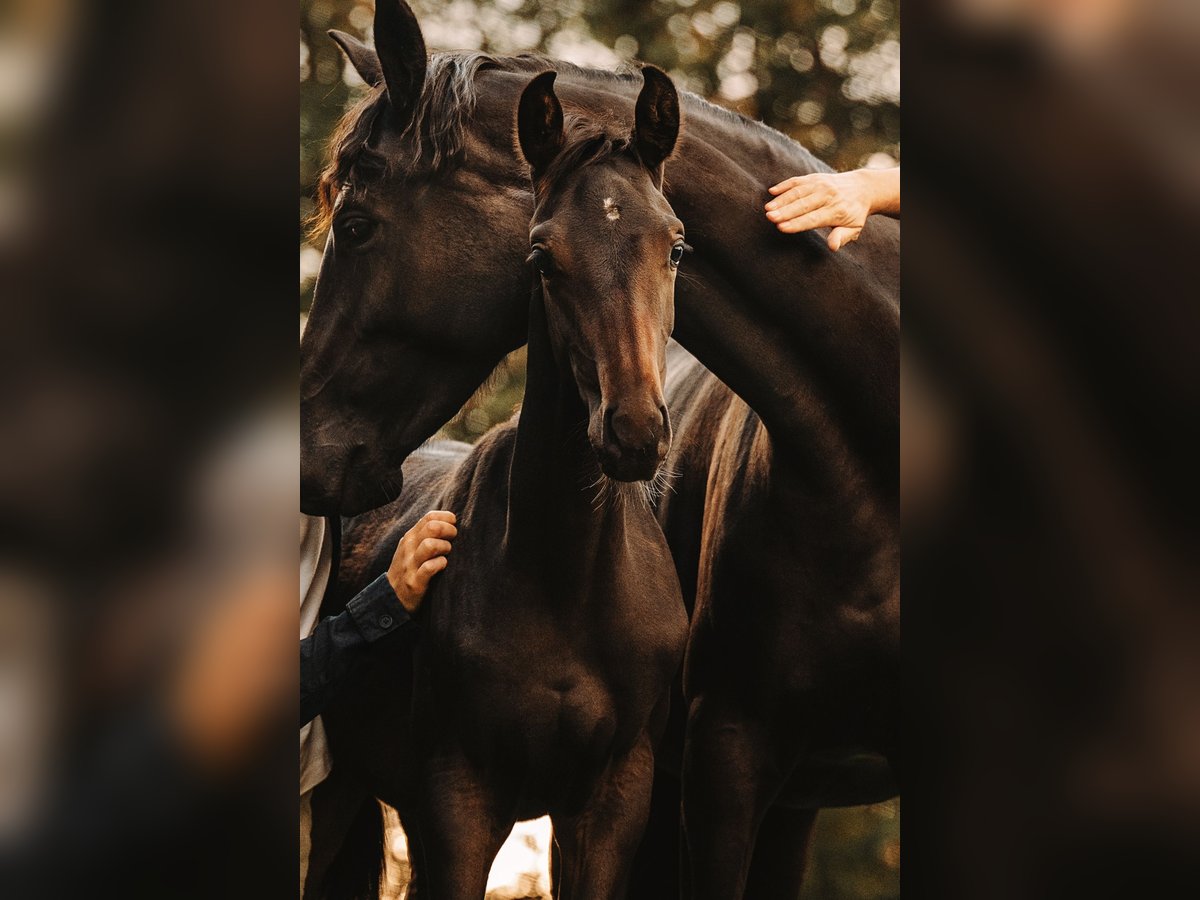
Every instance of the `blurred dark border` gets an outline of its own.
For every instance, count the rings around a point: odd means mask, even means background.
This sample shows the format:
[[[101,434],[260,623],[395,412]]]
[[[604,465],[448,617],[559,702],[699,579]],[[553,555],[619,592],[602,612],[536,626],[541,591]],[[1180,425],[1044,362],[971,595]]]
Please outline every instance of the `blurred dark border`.
[[[0,767],[4,820],[0,843],[0,894],[6,897],[296,897],[295,554],[298,471],[294,425],[267,426],[296,405],[296,13],[294,4],[256,0],[56,2],[10,5],[2,15],[8,97],[34,91],[38,101],[23,120],[4,119],[5,213],[0,265],[3,323],[0,327],[0,643],[5,651],[4,684],[32,707],[31,721],[12,724]],[[197,688],[228,653],[242,693],[274,698],[231,740],[205,745],[191,730],[202,719],[226,727],[234,708]],[[268,502],[283,514],[285,533],[231,471],[249,465],[250,434],[281,430],[293,435],[262,469],[291,487]],[[265,637],[256,653],[277,672],[242,672],[229,635],[248,632],[256,621]]]
[[[1194,265],[1200,245],[1199,30],[1194,3],[977,4],[909,1],[904,12],[905,200],[902,439],[907,737],[903,889],[916,898],[1182,897],[1200,894],[1200,653],[1196,460],[1200,458],[1200,306]]]
[[[1142,13],[1111,28],[1032,17],[964,19],[963,4],[907,1],[904,18],[906,244],[902,432],[907,733],[904,888],[915,898],[1194,897],[1200,884],[1200,624],[1197,620],[1198,319],[1197,36],[1194,3],[1133,3]],[[53,662],[55,742],[45,746],[45,800],[0,853],[4,897],[53,897],[103,889],[125,897],[295,896],[294,720],[287,700],[230,754],[190,744],[176,708],[193,669],[204,670],[204,636],[241,607],[222,593],[242,570],[246,514],[202,512],[195,492],[237,423],[295,401],[295,9],[287,3],[143,2],[61,4],[68,37],[47,112],[29,136],[5,136],[5,161],[20,164],[26,214],[0,250],[5,325],[0,330],[0,493],[6,654],[39,646]],[[267,618],[258,633],[286,636],[276,649],[294,660],[290,629]],[[294,495],[274,503],[283,520],[295,516]],[[1089,4],[1021,4],[1041,10]]]

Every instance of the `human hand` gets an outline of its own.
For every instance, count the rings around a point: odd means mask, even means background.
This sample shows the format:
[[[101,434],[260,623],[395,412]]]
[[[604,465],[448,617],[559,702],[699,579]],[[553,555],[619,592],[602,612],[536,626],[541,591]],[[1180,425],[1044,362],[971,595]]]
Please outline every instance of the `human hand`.
[[[444,569],[448,563],[447,555],[452,549],[451,540],[457,535],[456,516],[449,511],[432,511],[425,514],[400,540],[387,573],[388,580],[404,608],[411,614],[418,609],[433,576]]]
[[[775,198],[765,204],[767,218],[783,233],[795,233],[821,227],[831,227],[827,240],[830,249],[835,251],[858,238],[868,216],[874,213],[899,214],[899,168],[891,169],[865,169],[842,173],[818,173],[790,178],[767,189]]]

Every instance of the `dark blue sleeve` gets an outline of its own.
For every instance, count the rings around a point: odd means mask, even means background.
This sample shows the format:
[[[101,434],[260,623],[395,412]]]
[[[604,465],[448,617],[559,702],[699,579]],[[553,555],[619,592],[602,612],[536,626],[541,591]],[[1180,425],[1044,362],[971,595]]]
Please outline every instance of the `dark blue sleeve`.
[[[345,610],[338,615],[321,620],[310,636],[300,642],[300,727],[315,718],[332,698],[346,678],[363,658],[370,645],[384,636],[411,624],[411,618],[396,596],[385,574],[380,576],[349,602]]]

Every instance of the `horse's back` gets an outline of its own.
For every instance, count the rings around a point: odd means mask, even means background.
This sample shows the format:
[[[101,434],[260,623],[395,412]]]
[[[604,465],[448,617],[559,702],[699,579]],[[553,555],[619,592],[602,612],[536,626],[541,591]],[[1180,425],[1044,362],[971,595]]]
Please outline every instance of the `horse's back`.
[[[337,588],[339,601],[346,602],[388,568],[398,542],[405,532],[425,513],[441,507],[443,499],[454,480],[458,468],[472,452],[472,446],[463,442],[448,440],[436,440],[428,443],[410,455],[403,466],[403,490],[397,499],[381,507],[342,521],[342,546]]]

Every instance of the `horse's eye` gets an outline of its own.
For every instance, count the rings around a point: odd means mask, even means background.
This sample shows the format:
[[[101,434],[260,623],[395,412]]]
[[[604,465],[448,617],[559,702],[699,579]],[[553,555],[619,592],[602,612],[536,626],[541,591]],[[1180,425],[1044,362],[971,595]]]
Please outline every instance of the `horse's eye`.
[[[673,246],[670,256],[670,261],[672,266],[678,266],[682,259],[684,252],[686,246],[682,243],[678,243]]]
[[[552,269],[552,260],[548,251],[541,247],[534,247],[527,261],[531,263],[539,273],[543,276],[549,275]]]
[[[366,242],[375,232],[376,224],[367,218],[357,216],[348,218],[339,223],[337,230],[339,235],[346,241],[353,245],[360,245]]]

